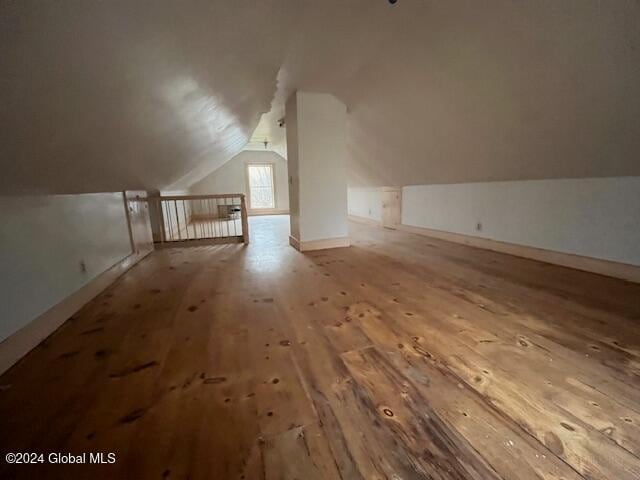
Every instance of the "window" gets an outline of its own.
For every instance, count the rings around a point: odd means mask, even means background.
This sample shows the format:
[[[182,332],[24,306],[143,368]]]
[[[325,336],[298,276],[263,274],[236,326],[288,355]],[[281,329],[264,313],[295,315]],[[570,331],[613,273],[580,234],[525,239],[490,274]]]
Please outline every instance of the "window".
[[[249,187],[249,207],[252,209],[275,209],[274,177],[274,164],[249,164],[247,167]]]

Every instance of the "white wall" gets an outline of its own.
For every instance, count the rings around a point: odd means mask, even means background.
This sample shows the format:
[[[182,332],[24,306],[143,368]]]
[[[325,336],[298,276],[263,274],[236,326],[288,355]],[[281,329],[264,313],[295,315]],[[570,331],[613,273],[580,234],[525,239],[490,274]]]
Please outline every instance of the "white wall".
[[[381,222],[382,192],[381,187],[374,187],[368,188],[365,187],[361,188],[348,188],[348,211],[349,215],[353,215]]]
[[[189,194],[213,194],[246,193],[248,202],[248,187],[246,175],[246,165],[250,163],[274,163],[275,191],[276,195],[275,204],[277,210],[289,210],[288,178],[287,161],[277,153],[270,151],[243,151],[200,181],[192,185],[189,190]]]
[[[640,177],[616,177],[616,178],[539,180],[414,186],[403,187],[402,224],[475,236],[562,252],[636,265],[640,265]],[[482,222],[482,231],[476,231],[477,222]]]
[[[99,193],[97,194],[15,197],[0,197],[0,216],[2,232],[0,241],[0,342],[64,299],[101,273],[132,253],[123,197],[123,193]],[[80,264],[83,260],[86,266],[86,272],[82,272]]]
[[[287,148],[291,169],[292,185],[292,200],[298,197],[299,219],[292,208],[291,216],[292,220],[291,231],[293,236],[299,226],[299,241],[312,241],[348,237],[347,212],[347,193],[346,106],[330,94],[303,92],[296,92],[287,103]],[[290,130],[294,122],[295,129]]]

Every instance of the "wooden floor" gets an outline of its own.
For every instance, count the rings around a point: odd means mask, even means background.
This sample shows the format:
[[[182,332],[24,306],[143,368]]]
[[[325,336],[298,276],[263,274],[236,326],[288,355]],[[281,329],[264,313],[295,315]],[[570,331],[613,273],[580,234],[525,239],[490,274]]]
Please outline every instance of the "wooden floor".
[[[287,245],[288,217],[254,217],[251,222],[252,244],[161,250],[140,263],[0,379],[0,451],[5,452],[114,452],[118,461],[111,465],[0,465],[0,478],[226,479],[596,479],[617,480],[640,479],[640,285],[413,235],[352,224],[353,247],[301,254]]]

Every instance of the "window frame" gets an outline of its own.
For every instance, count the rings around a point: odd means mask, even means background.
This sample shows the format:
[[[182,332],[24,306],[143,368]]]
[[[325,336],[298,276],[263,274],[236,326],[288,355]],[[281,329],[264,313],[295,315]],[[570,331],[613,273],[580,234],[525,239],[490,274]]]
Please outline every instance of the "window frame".
[[[274,162],[247,162],[245,165],[245,179],[247,194],[247,199],[248,209],[264,212],[265,211],[272,211],[277,209],[277,198],[276,175],[276,166]],[[269,166],[271,171],[273,199],[273,207],[254,207],[252,204],[252,200],[250,176],[250,166]]]

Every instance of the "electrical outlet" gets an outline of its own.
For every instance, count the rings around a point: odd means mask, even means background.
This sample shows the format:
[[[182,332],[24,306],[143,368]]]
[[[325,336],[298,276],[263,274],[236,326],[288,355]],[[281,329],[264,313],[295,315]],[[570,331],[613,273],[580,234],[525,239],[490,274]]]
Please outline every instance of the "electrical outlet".
[[[87,272],[87,268],[86,264],[84,260],[81,260],[79,266],[80,264],[80,270],[82,273],[86,273]]]
[[[483,227],[481,222],[478,222],[476,225],[476,231],[482,231],[482,229]]]

